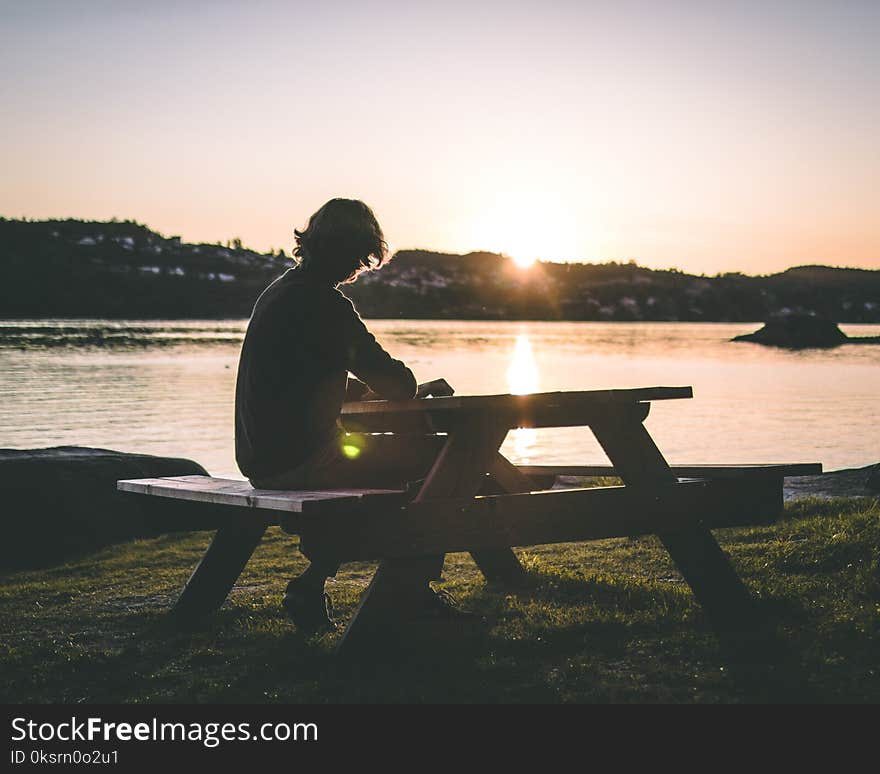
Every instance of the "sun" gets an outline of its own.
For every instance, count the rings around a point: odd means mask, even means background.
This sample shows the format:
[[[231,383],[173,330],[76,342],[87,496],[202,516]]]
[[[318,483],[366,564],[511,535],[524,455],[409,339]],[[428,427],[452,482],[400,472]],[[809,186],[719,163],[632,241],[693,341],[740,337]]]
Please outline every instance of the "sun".
[[[535,189],[524,189],[517,191],[510,191],[495,197],[491,204],[477,213],[472,223],[468,240],[473,249],[489,250],[510,256],[516,266],[524,270],[532,268],[538,260],[564,261],[579,257],[579,236],[570,204],[560,196]]]
[[[529,269],[535,264],[537,257],[526,255],[520,255],[516,256],[511,256],[515,264],[522,269]]]

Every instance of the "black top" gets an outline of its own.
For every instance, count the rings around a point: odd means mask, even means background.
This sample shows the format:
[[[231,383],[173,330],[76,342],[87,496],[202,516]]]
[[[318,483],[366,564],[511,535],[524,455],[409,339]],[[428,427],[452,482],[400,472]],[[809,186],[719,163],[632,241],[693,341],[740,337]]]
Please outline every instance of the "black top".
[[[338,419],[346,391],[347,375],[350,370],[380,396],[390,399],[414,398],[418,386],[412,372],[400,361],[391,358],[365,326],[349,299],[333,286],[317,281],[301,269],[293,268],[269,285],[255,304],[242,347],[237,378],[235,409],[236,458],[239,468],[248,478],[267,477],[297,467],[321,446],[342,432]]]

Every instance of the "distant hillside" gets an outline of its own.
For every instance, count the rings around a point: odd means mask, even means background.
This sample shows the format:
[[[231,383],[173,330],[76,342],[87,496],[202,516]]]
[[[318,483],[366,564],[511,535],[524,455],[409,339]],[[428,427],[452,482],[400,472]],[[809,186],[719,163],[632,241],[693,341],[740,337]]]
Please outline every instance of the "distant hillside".
[[[814,312],[841,322],[880,322],[880,271],[807,266],[768,276],[752,277],[737,273],[710,277],[689,275],[676,270],[651,270],[632,263],[570,264],[541,263],[524,272],[507,258],[486,252],[457,255],[403,249],[383,271],[366,275],[346,289],[364,315],[433,318],[697,321],[758,321],[784,310]]]
[[[263,255],[250,250],[219,245],[182,243],[179,237],[166,238],[135,222],[90,222],[74,220],[33,222],[0,219],[0,317],[98,317],[139,318],[248,316],[258,292],[290,263],[283,256]]]
[[[809,311],[843,322],[880,322],[880,271],[806,266],[759,278],[734,273],[710,277],[641,268],[634,263],[578,264],[541,263],[524,272],[505,257],[487,252],[458,255],[402,249],[390,264],[345,288],[365,316],[415,318],[716,321],[757,321],[785,309]],[[22,221],[0,219],[0,318],[80,317],[139,318],[196,318],[247,317],[261,289],[293,262],[283,254],[261,254],[236,244],[188,244],[175,237],[165,237],[136,222]]]

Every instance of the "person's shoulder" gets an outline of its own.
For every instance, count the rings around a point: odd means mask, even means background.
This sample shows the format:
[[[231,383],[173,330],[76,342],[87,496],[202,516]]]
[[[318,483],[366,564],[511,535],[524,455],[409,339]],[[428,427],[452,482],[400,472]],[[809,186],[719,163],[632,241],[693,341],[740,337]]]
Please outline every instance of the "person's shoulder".
[[[332,287],[331,289],[334,302],[339,305],[347,309],[350,309],[353,313],[357,314],[354,304],[350,298],[338,287]]]
[[[273,301],[280,291],[280,284],[283,278],[283,275],[274,280],[267,286],[262,291],[255,302],[254,311],[261,310],[271,305]]]
[[[277,299],[300,295],[312,298],[326,297],[328,288],[312,282],[295,268],[291,268],[277,278],[266,288],[261,296],[268,299]]]
[[[296,308],[302,305],[302,301],[310,296],[304,290],[302,283],[298,281],[295,272],[288,270],[269,284],[258,297],[253,310],[255,315],[268,315],[274,317],[280,314],[288,314]]]
[[[325,283],[317,282],[295,268],[289,270],[269,285],[259,298],[257,304],[264,311],[271,309],[275,312],[283,310],[288,314],[312,317],[353,318],[360,318],[351,300],[336,287]]]

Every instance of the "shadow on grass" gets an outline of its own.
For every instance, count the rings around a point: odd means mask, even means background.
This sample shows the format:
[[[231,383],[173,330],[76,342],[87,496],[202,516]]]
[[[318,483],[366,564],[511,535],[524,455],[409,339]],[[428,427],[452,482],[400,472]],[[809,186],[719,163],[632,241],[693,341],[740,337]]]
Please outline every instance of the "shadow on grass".
[[[120,635],[118,645],[98,652],[83,651],[60,662],[53,648],[31,650],[30,666],[44,662],[52,669],[31,668],[19,683],[19,693],[66,702],[332,702],[469,702],[686,701],[699,673],[702,684],[713,684],[717,700],[748,701],[799,700],[798,680],[772,664],[736,665],[726,661],[712,635],[689,610],[691,604],[677,591],[641,591],[608,582],[536,577],[530,587],[505,595],[482,587],[466,601],[489,620],[485,625],[414,628],[358,659],[339,659],[331,651],[339,637],[305,638],[296,634],[272,608],[231,607],[184,629],[157,609],[109,613],[98,623]],[[720,666],[724,667],[723,680],[716,676]]]
[[[586,646],[595,654],[608,658],[631,654],[632,643],[651,641],[665,648],[667,655],[683,661],[718,660],[730,677],[739,700],[767,702],[778,701],[810,702],[819,699],[809,685],[802,658],[776,625],[776,621],[807,617],[802,605],[792,600],[777,598],[756,599],[754,628],[714,633],[685,585],[642,581],[630,582],[614,577],[585,578],[531,571],[527,583],[515,596],[530,603],[567,606],[586,605],[593,609],[589,619],[567,626],[548,627],[541,637],[542,623],[533,616],[526,616],[531,636],[518,640],[515,657],[523,659],[540,658],[542,639],[561,652],[571,652]],[[493,594],[479,591],[475,598],[483,596],[490,606]]]
[[[283,577],[300,566],[290,559],[290,543],[268,538],[222,610],[184,630],[167,617],[167,609],[205,545],[202,538],[159,539],[103,550],[88,562],[78,560],[51,571],[18,573],[6,579],[2,597],[9,610],[0,646],[9,698],[15,701],[94,702],[783,702],[826,700],[870,700],[878,694],[875,650],[880,624],[876,615],[878,523],[876,507],[824,505],[794,509],[778,526],[721,533],[741,574],[758,593],[758,608],[774,630],[779,623],[788,650],[756,649],[758,658],[746,658],[718,641],[689,591],[659,546],[649,539],[535,548],[522,554],[529,571],[521,589],[484,586],[469,559],[453,556],[448,561],[448,587],[487,622],[480,626],[408,627],[356,662],[341,660],[332,653],[340,635],[304,639],[286,622],[278,605]],[[351,565],[331,590],[343,616],[351,615],[373,566]]]

